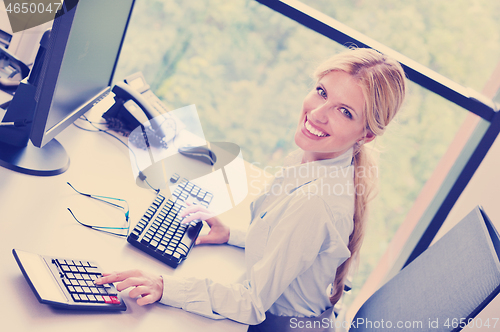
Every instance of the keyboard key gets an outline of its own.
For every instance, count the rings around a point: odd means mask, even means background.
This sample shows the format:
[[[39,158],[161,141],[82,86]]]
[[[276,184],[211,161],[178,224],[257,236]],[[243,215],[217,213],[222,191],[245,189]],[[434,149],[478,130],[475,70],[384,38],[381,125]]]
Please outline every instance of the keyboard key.
[[[210,193],[206,193],[205,198],[204,196],[204,201],[208,203],[210,203],[213,197],[214,196]]]
[[[206,192],[202,190],[198,193],[197,198],[199,200],[203,200],[204,197],[206,193]]]
[[[181,242],[180,244],[179,242],[178,249],[183,249],[187,254],[187,252],[189,249],[189,248],[186,244]]]
[[[117,296],[110,296],[110,298],[113,304],[120,304],[120,302]]]
[[[85,272],[92,274],[100,273],[99,272],[97,267],[96,267],[85,267]]]
[[[180,176],[179,174],[175,173],[171,176],[170,181],[173,183],[175,183],[179,180]]]
[[[117,294],[117,292],[114,287],[108,287],[110,288],[105,288],[108,295],[111,296],[116,296]]]

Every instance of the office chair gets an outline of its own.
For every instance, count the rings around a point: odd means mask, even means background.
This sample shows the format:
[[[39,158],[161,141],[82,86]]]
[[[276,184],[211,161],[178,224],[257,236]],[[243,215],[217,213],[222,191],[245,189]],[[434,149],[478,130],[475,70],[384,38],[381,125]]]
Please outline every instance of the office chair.
[[[371,296],[361,307],[354,318],[349,331],[384,331],[394,329],[409,331],[459,331],[485,307],[500,292],[500,242],[499,235],[481,207],[477,207],[453,228]]]

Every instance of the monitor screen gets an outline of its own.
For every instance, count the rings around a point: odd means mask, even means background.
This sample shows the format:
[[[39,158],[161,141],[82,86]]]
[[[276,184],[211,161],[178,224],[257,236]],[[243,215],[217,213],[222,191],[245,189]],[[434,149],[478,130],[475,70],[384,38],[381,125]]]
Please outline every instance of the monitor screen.
[[[86,0],[78,2],[77,6],[54,21],[49,43],[46,53],[46,57],[35,97],[37,104],[32,126],[31,138],[32,144],[38,147],[43,146],[90,108],[108,92],[111,84],[133,5],[135,0]]]
[[[44,34],[40,43],[40,47],[29,79],[21,81],[11,102],[3,116],[0,125],[0,165],[15,171],[38,176],[48,176],[60,174],[69,167],[69,158],[63,146],[53,138],[109,93],[118,59],[130,18],[135,0],[64,0],[63,10],[55,16],[50,34]]]

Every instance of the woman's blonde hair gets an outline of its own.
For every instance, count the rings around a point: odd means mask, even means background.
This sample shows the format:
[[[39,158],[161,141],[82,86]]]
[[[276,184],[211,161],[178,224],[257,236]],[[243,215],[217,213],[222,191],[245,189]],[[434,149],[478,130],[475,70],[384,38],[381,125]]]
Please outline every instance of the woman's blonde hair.
[[[360,48],[355,48],[339,54],[327,60],[316,69],[314,76],[318,80],[333,71],[342,71],[354,76],[362,90],[365,101],[364,109],[366,134],[378,136],[383,134],[386,127],[396,114],[403,103],[406,87],[405,74],[400,64],[395,60],[372,49]],[[367,215],[367,204],[375,196],[376,166],[372,158],[367,154],[366,147],[361,144],[355,144],[353,152],[354,166],[355,207],[354,212],[354,229],[349,239],[348,247],[351,253],[351,257],[338,267],[333,285],[333,291],[329,301],[334,305],[342,296],[346,277],[353,261],[357,259],[363,238]]]

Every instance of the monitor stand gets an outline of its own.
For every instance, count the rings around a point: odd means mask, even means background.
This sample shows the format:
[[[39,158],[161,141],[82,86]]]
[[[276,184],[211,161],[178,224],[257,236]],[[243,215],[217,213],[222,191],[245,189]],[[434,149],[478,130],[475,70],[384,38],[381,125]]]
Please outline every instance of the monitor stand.
[[[21,173],[38,176],[51,176],[60,174],[66,171],[69,166],[69,157],[63,146],[57,140],[53,139],[41,148],[36,147],[29,141],[26,147],[17,147],[6,143],[0,142],[0,166]]]

